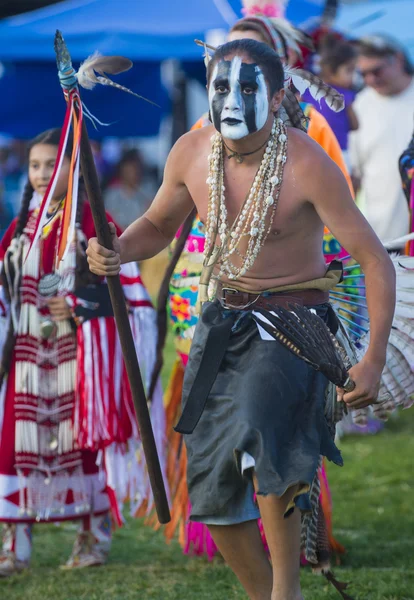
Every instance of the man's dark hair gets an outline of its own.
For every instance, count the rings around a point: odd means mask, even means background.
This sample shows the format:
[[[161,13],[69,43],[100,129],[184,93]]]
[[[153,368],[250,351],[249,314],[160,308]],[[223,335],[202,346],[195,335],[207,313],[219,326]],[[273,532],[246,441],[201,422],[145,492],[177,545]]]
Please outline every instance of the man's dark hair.
[[[320,64],[322,68],[328,68],[332,73],[336,73],[337,71],[342,65],[347,63],[356,58],[358,53],[354,45],[347,41],[338,39],[336,36],[331,35],[327,35],[321,44],[321,53]]]
[[[266,44],[250,39],[242,39],[226,43],[226,44],[219,46],[209,63],[207,71],[207,81],[209,82],[215,65],[218,61],[223,60],[226,56],[239,54],[246,54],[260,67],[269,85],[270,95],[284,88],[284,70],[280,59],[277,53]]]
[[[406,51],[400,43],[389,36],[388,36],[382,34],[363,37],[356,41],[356,44],[360,54],[368,58],[388,58],[400,55],[403,57],[403,67],[406,74],[410,75],[414,75],[414,68]]]

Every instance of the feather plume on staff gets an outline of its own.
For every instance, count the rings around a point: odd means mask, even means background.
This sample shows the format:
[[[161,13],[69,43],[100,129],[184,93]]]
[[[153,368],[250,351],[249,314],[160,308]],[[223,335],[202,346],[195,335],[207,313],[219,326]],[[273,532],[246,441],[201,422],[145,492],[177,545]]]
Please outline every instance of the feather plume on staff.
[[[84,88],[91,90],[98,84],[111,86],[140,98],[153,105],[158,106],[157,104],[131,90],[130,89],[115,82],[110,79],[107,74],[118,74],[129,70],[133,65],[132,61],[122,56],[103,56],[97,51],[85,60],[81,65],[76,75],[79,85]]]

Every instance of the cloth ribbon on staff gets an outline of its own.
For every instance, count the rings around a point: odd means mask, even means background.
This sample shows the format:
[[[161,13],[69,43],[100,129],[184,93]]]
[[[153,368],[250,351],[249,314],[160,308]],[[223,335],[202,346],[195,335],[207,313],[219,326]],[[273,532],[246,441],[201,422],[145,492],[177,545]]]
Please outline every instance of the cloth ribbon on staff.
[[[47,218],[50,205],[62,167],[71,128],[73,127],[73,145],[69,173],[68,185],[58,243],[58,250],[56,258],[56,267],[65,257],[69,247],[68,240],[72,241],[75,228],[79,180],[81,131],[83,116],[82,105],[77,88],[65,92],[65,98],[67,102],[67,107],[54,170],[41,204],[36,222],[34,235],[28,251],[27,258],[40,237]]]
[[[89,118],[93,124],[106,125],[97,119],[87,108],[81,100],[78,85],[86,89],[93,89],[96,84],[108,85],[129,93],[156,106],[153,102],[123,86],[112,81],[106,74],[117,74],[129,70],[133,64],[130,60],[121,56],[102,56],[98,51],[84,61],[77,72],[72,66],[70,57],[65,49],[62,35],[58,31],[55,40],[55,50],[59,50],[60,61],[58,67],[59,78],[67,105],[54,171],[40,206],[33,237],[25,260],[29,256],[41,235],[43,228],[46,223],[48,212],[62,167],[71,129],[73,130],[73,146],[70,165],[67,192],[63,212],[62,221],[58,236],[58,249],[56,259],[56,268],[66,256],[75,233],[79,183],[81,132],[84,117]]]

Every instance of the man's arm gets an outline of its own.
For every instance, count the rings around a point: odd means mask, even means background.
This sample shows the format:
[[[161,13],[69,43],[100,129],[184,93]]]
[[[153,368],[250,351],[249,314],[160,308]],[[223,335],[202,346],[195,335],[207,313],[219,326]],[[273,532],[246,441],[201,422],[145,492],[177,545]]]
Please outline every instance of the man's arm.
[[[172,149],[168,157],[164,173],[164,180],[152,204],[145,214],[130,225],[118,240],[114,226],[110,226],[113,239],[114,251],[109,250],[100,245],[96,238],[90,238],[87,251],[89,267],[94,274],[105,276],[118,275],[121,264],[150,258],[160,252],[170,244],[180,226],[194,207],[193,201],[184,182],[184,174],[188,164],[188,140],[184,135]]]
[[[312,161],[312,180],[308,177],[310,197],[321,219],[341,244],[361,266],[365,276],[367,302],[370,321],[370,345],[362,362],[366,372],[360,384],[367,389],[357,390],[345,396],[346,401],[352,406],[354,401],[360,406],[369,404],[373,390],[369,389],[370,383],[378,374],[378,380],[384,366],[386,357],[386,350],[395,308],[395,269],[385,249],[366,220],[353,201],[343,176],[327,157],[320,154],[317,159]],[[352,373],[357,384],[361,374],[361,368],[357,364]],[[366,402],[362,401],[365,395]]]

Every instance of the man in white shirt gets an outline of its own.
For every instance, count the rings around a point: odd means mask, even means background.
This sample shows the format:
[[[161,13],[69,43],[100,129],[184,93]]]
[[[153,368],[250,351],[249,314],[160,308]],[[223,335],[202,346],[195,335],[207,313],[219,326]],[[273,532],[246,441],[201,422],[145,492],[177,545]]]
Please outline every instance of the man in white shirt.
[[[382,242],[387,242],[407,234],[409,229],[409,207],[403,192],[398,167],[398,159],[410,141],[414,111],[414,70],[404,49],[395,40],[383,35],[365,37],[359,40],[360,52],[358,66],[366,85],[365,89],[359,93],[354,104],[360,127],[350,135],[350,155],[354,180],[361,190],[361,210]]]

